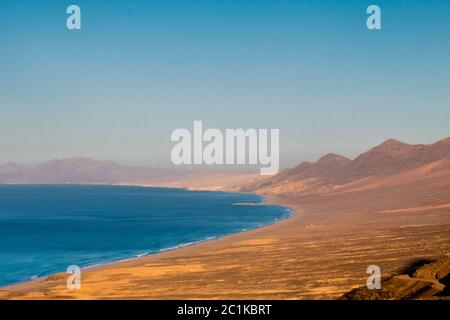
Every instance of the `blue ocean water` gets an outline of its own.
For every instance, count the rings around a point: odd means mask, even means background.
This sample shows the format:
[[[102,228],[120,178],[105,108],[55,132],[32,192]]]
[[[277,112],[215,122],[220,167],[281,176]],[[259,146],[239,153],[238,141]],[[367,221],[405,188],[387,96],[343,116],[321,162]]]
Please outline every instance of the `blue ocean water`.
[[[258,227],[289,216],[289,209],[284,207],[265,205],[260,206],[234,205],[241,202],[259,203],[264,199],[255,195],[234,193],[189,191],[176,189],[117,186],[67,185],[0,185],[0,287],[9,284],[57,272],[64,272],[69,265],[77,265],[82,267],[159,252],[175,247]]]

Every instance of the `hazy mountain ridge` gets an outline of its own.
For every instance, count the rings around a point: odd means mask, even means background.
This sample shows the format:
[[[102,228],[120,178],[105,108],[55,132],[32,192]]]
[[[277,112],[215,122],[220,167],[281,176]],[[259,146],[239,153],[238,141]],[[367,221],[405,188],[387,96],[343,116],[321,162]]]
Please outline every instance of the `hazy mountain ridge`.
[[[132,167],[120,165],[112,161],[101,161],[89,158],[79,158],[54,159],[33,167],[29,167],[21,166],[11,162],[0,166],[0,183],[22,183],[26,184],[41,183],[116,183],[132,181],[144,179],[154,179],[162,176],[175,175],[172,171],[164,169],[154,169],[142,167]]]
[[[394,139],[390,139],[360,155],[353,160],[331,153],[327,154],[315,162],[304,162],[293,168],[284,170],[274,176],[267,178],[258,176],[254,179],[247,178],[234,188],[233,191],[256,192],[266,194],[290,194],[305,195],[345,193],[371,189],[377,189],[396,193],[399,186],[407,186],[411,192],[426,194],[431,199],[434,194],[442,195],[450,190],[450,137],[428,145],[412,145]],[[189,183],[192,179],[212,181],[218,176],[204,170],[155,169],[143,167],[133,167],[120,165],[112,161],[102,161],[82,157],[78,158],[55,159],[33,167],[26,167],[10,162],[0,165],[0,183],[22,183],[26,184],[53,183],[91,183],[114,184],[119,183],[162,185],[169,183],[184,187],[183,182]]]

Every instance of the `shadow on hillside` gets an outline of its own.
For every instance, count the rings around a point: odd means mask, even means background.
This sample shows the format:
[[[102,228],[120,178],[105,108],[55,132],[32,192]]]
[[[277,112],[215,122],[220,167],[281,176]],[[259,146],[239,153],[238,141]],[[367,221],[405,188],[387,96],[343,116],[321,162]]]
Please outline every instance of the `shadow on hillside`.
[[[441,281],[438,281],[445,285],[445,289],[437,295],[440,297],[446,297],[450,296],[450,274],[445,277],[439,280]]]
[[[423,259],[417,259],[406,265],[402,268],[399,270],[399,274],[406,274],[412,277],[417,269],[425,265],[434,261],[435,260]]]

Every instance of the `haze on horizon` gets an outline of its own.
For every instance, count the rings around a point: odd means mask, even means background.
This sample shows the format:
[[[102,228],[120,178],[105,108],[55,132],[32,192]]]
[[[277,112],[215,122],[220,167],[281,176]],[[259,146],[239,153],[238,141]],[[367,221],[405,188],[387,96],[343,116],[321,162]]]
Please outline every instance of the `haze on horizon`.
[[[450,2],[437,0],[417,3],[409,1],[376,1],[382,10],[382,31],[370,31],[365,27],[367,2],[363,1],[199,1],[110,1],[106,4],[101,0],[76,1],[82,11],[82,31],[70,31],[65,28],[67,2],[44,0],[0,1],[0,118],[2,122],[0,133],[0,163],[11,161],[23,164],[34,164],[51,159],[78,156],[108,159],[130,165],[163,166],[170,164],[171,132],[177,128],[192,129],[194,120],[202,120],[207,128],[280,128],[281,167],[288,166],[332,152],[351,158],[389,138],[395,138],[411,144],[434,142],[449,136],[450,114],[450,39],[447,34],[450,29]]]

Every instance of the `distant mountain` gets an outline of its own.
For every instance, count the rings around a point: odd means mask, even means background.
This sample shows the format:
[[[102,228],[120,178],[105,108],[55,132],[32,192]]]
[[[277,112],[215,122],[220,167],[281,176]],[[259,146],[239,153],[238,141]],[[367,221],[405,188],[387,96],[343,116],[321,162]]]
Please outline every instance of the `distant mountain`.
[[[30,169],[26,167],[18,165],[12,162],[8,162],[8,163],[1,165],[0,166],[0,182],[3,181],[7,181],[13,183],[19,182],[27,176],[28,176]]]
[[[272,194],[309,194],[346,192],[374,188],[381,188],[392,187],[397,184],[425,182],[437,185],[450,185],[450,138],[446,138],[435,143],[427,145],[411,145],[394,139],[390,139],[351,160],[335,154],[329,154],[321,158],[315,163],[305,162],[291,169],[287,169],[272,177],[255,182],[243,187],[242,191]]]
[[[18,165],[12,162],[8,162],[8,163],[1,165],[0,166],[0,174],[10,175],[21,174],[27,172],[29,169],[26,167]]]
[[[111,161],[103,161],[87,158],[67,158],[59,160],[55,159],[33,167],[25,167],[10,162],[0,166],[0,183],[25,183],[27,184],[36,183],[116,183],[131,182],[139,180],[150,180],[161,176],[176,175],[173,171],[161,169],[154,169],[142,167],[133,167],[123,166]]]

